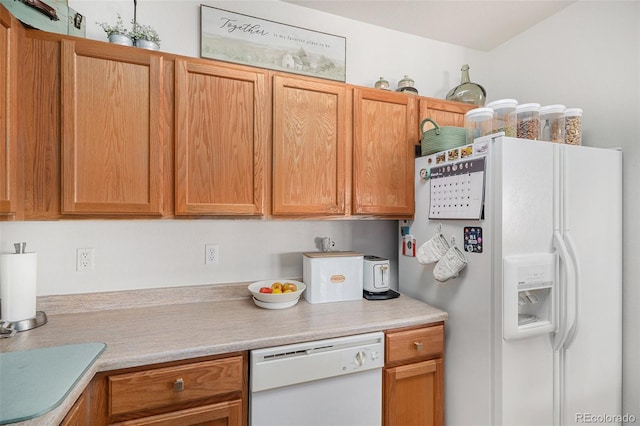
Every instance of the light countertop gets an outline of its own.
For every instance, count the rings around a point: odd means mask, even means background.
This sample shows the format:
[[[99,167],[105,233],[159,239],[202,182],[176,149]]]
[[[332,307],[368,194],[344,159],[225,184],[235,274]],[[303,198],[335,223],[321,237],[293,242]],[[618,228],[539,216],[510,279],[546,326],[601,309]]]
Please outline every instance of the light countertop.
[[[145,290],[133,292],[116,292],[94,297],[101,301],[93,306],[87,301],[68,296],[70,303],[61,308],[58,297],[54,303],[39,302],[38,309],[44,309],[48,316],[48,323],[36,329],[17,333],[14,337],[0,340],[0,352],[10,352],[81,343],[101,342],[107,345],[106,349],[86,372],[59,407],[36,419],[19,423],[23,425],[58,424],[96,372],[186,359],[280,345],[439,322],[448,319],[445,312],[404,295],[396,299],[377,301],[362,300],[335,303],[309,304],[302,297],[295,307],[279,310],[267,310],[255,306],[244,283],[219,287],[221,292],[216,292],[216,285],[196,287],[196,291],[175,299],[163,304],[172,291],[148,292],[154,298],[141,303],[137,297],[144,297]],[[99,309],[80,312],[78,306]],[[113,309],[113,305],[122,305],[123,309]]]

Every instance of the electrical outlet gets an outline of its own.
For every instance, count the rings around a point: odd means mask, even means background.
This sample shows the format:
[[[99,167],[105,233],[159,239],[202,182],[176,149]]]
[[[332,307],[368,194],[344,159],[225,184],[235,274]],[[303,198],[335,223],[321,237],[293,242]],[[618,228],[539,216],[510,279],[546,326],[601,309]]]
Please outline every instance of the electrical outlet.
[[[219,262],[219,248],[217,244],[205,244],[205,264],[218,264]]]
[[[77,272],[94,271],[94,248],[77,248],[77,263],[76,268]]]

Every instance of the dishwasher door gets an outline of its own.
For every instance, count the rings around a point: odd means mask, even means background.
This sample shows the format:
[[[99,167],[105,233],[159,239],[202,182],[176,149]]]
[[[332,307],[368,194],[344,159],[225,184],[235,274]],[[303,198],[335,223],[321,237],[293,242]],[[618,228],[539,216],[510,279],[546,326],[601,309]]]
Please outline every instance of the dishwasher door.
[[[360,335],[276,347],[251,351],[250,368],[250,426],[380,426],[382,419],[382,369],[384,362],[384,333],[377,332]]]

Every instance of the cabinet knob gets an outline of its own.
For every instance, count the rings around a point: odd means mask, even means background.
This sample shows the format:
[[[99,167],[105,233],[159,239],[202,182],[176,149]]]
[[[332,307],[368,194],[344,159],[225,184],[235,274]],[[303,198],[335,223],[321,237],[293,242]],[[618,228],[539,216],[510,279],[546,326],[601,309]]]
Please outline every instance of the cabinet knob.
[[[174,391],[178,392],[182,392],[184,389],[184,381],[181,377],[174,382],[173,387]]]
[[[423,347],[423,343],[421,342],[414,342],[415,349],[418,351],[422,351]]]

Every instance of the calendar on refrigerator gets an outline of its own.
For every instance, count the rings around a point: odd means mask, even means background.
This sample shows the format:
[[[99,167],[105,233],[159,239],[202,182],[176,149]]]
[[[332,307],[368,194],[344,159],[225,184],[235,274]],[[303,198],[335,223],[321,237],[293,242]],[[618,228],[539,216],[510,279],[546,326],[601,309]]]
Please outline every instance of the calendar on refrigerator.
[[[430,171],[430,202],[429,219],[481,219],[483,214],[485,178],[485,158],[481,157],[432,167]]]

